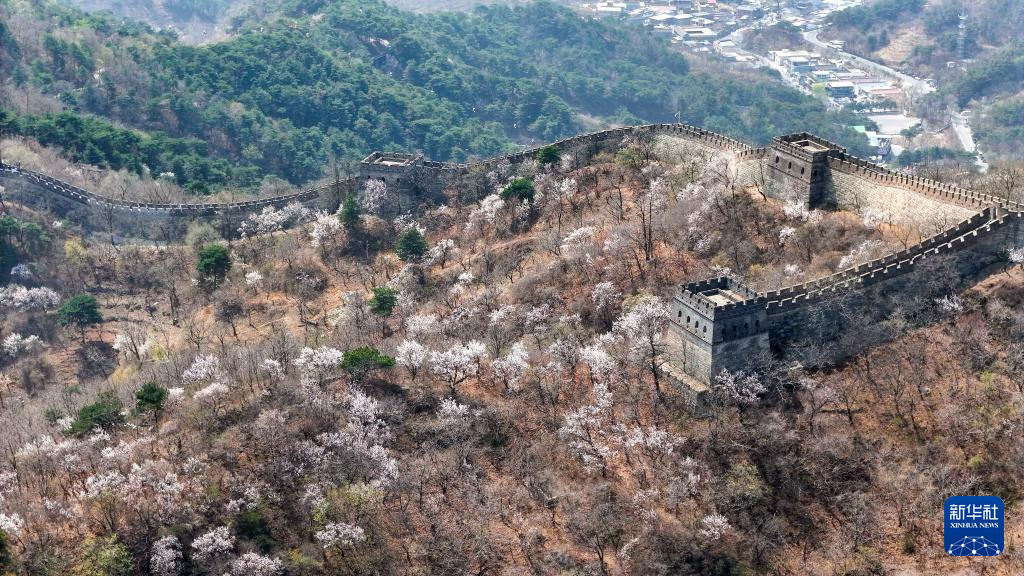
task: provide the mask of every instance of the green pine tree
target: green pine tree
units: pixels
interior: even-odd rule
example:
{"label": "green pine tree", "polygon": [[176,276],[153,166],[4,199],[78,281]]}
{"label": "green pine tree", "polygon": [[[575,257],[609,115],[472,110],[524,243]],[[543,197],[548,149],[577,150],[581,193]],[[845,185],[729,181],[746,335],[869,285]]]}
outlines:
{"label": "green pine tree", "polygon": [[401,260],[406,262],[420,259],[425,256],[429,249],[428,243],[416,227],[411,227],[400,235],[395,245],[395,251]]}
{"label": "green pine tree", "polygon": [[350,193],[343,203],[341,213],[339,217],[346,229],[351,233],[355,232],[359,229],[361,221],[362,210],[354,193]]}
{"label": "green pine tree", "polygon": [[203,247],[199,254],[199,259],[197,263],[197,271],[209,288],[216,288],[223,280],[232,267],[232,261],[228,248],[222,245],[216,244]]}

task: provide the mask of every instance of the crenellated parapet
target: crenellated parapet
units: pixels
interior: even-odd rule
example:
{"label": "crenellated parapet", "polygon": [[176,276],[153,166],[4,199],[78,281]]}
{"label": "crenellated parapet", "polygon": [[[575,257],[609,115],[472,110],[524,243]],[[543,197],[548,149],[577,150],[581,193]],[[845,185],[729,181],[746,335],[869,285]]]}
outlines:
{"label": "crenellated parapet", "polygon": [[16,179],[34,185],[54,194],[78,203],[128,212],[142,212],[185,217],[196,217],[222,213],[241,213],[258,212],[267,207],[281,207],[294,202],[306,202],[317,198],[331,187],[327,186],[312,188],[296,193],[263,199],[238,202],[220,203],[151,203],[123,200],[95,194],[66,182],[27,169],[0,163],[0,177]]}
{"label": "crenellated parapet", "polygon": [[1021,204],[1007,199],[967,189],[951,184],[891,170],[883,166],[847,154],[840,157],[829,158],[829,169],[866,180],[924,195],[935,197],[948,202],[971,208],[979,209],[991,205],[997,205],[1013,209],[1020,209],[1024,208]]}
{"label": "crenellated parapet", "polygon": [[725,276],[687,284],[681,287],[673,301],[670,326],[682,348],[674,356],[681,370],[704,385],[709,385],[721,370],[735,371],[743,368],[752,356],[769,352],[766,297],[734,278]]}

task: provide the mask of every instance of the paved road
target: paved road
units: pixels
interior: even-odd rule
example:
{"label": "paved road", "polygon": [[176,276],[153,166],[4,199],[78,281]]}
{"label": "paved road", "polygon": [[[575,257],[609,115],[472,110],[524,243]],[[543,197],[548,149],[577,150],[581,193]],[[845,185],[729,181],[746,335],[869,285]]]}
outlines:
{"label": "paved road", "polygon": [[[926,82],[913,77],[891,67],[830,47],[818,38],[819,30],[805,31],[803,36],[806,41],[825,51],[832,51],[849,60],[880,75],[886,76],[899,82],[908,95],[921,95],[930,93],[936,90]],[[979,154],[976,164],[981,172],[986,172],[988,167],[976,145],[968,118],[961,112],[951,112],[950,117],[950,123],[960,142],[963,149],[969,152],[975,152]]]}
{"label": "paved road", "polygon": [[988,171],[989,166],[978,149],[969,124],[969,118],[962,112],[952,113],[950,118],[952,127],[965,151],[979,153],[975,163],[981,173]]}

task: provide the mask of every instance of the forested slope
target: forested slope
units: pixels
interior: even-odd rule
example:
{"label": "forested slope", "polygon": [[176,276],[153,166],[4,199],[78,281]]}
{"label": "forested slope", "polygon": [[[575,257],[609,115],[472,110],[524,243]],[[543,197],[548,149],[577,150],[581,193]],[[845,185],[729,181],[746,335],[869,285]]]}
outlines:
{"label": "forested slope", "polygon": [[[818,102],[764,79],[700,72],[663,41],[642,31],[585,19],[547,2],[520,7],[486,7],[467,14],[411,14],[378,2],[335,1],[275,4],[274,11],[259,6],[236,22],[239,31],[231,40],[204,47],[189,46],[140,25],[47,2],[28,4],[7,0],[0,3],[5,28],[0,34],[8,70],[4,102],[16,112],[45,116],[63,109],[102,116],[127,127],[149,131],[154,138],[195,138],[208,144],[210,154],[236,165],[228,171],[179,162],[178,183],[200,190],[223,183],[253,185],[261,175],[274,174],[296,184],[317,178],[333,158],[358,158],[372,149],[417,150],[441,160],[493,155],[527,141],[549,140],[611,123],[670,120],[678,108],[685,121],[761,143],[778,133],[806,128],[857,146],[859,137],[843,128],[844,120],[826,112]],[[92,158],[132,155],[98,142]],[[33,136],[33,129],[19,123],[11,128]]]}
{"label": "forested slope", "polygon": [[[971,121],[981,148],[990,159],[1022,159],[1021,143],[1024,136],[1024,52],[1020,40],[1024,34],[1024,0],[983,0],[967,3],[951,0],[925,3],[917,1],[879,0],[862,6],[838,12],[832,16],[833,26],[825,32],[825,37],[846,39],[848,50],[888,64],[920,76],[935,78],[939,90],[918,102],[918,113],[933,119],[945,119],[949,108],[976,109]],[[959,30],[960,14],[965,11],[967,16],[963,47],[964,62],[960,61]]]}

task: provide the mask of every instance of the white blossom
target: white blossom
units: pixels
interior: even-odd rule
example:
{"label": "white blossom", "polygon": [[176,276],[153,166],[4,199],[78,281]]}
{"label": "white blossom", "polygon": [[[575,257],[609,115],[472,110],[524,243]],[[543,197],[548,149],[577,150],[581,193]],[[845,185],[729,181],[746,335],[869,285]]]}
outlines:
{"label": "white blossom", "polygon": [[272,379],[281,379],[284,375],[284,371],[281,363],[276,360],[268,358],[262,360],[260,366],[260,370],[268,374]]}
{"label": "white blossom", "polygon": [[438,329],[438,320],[437,316],[433,314],[427,315],[414,315],[406,318],[405,323],[406,331],[411,339],[420,339],[426,336],[436,333]]}
{"label": "white blossom", "polygon": [[338,242],[345,233],[344,226],[336,215],[321,211],[315,214],[313,221],[308,229],[308,234],[311,240],[311,245],[315,247],[329,246]]}
{"label": "white blossom", "polygon": [[150,559],[150,571],[155,576],[177,576],[181,570],[182,555],[178,539],[173,534],[159,539],[153,544]]}
{"label": "white blossom", "polygon": [[469,406],[458,402],[452,398],[446,398],[441,401],[437,414],[440,424],[445,428],[461,427],[466,425],[470,420],[472,416]]}
{"label": "white blossom", "polygon": [[778,241],[779,245],[785,245],[788,240],[796,233],[796,229],[792,227],[786,226],[781,229],[778,236]]}
{"label": "white blossom", "polygon": [[810,212],[805,204],[799,200],[795,200],[784,204],[783,211],[786,216],[793,219],[806,220],[810,218]]}
{"label": "white blossom", "polygon": [[949,295],[936,300],[936,302],[942,311],[947,314],[958,314],[964,311],[965,305],[964,299],[957,295]]}
{"label": "white blossom", "polygon": [[250,215],[239,228],[240,235],[244,237],[269,234],[279,231],[308,219],[310,215],[310,211],[299,203],[292,203],[280,209],[270,206],[264,208],[260,213]]}
{"label": "white blossom", "polygon": [[541,305],[532,307],[525,315],[523,319],[523,327],[526,333],[540,336],[546,333],[549,329],[548,322],[551,316],[551,306],[547,302]]}
{"label": "white blossom", "polygon": [[428,349],[414,340],[405,340],[397,346],[395,358],[396,363],[412,371],[418,370],[424,363],[429,353]]}
{"label": "white blossom", "polygon": [[458,254],[459,250],[454,239],[446,238],[431,246],[427,254],[426,263],[429,264],[441,263],[453,258]]}
{"label": "white blossom", "polygon": [[499,195],[493,194],[482,199],[478,207],[471,211],[467,219],[466,228],[472,230],[482,230],[485,225],[494,223],[498,213],[505,206],[505,202]]}
{"label": "white blossom", "polygon": [[497,377],[503,381],[511,390],[517,390],[519,382],[529,369],[529,355],[523,343],[517,342],[512,347],[509,353],[503,358],[496,359],[492,363],[492,369]]}
{"label": "white blossom", "polygon": [[706,540],[718,540],[724,533],[730,529],[730,525],[728,521],[724,516],[718,514],[706,515],[702,520],[702,524],[703,528],[699,531],[700,536]]}
{"label": "white blossom", "polygon": [[182,375],[182,382],[187,385],[214,380],[221,380],[223,377],[219,358],[214,355],[197,355],[192,364]]}
{"label": "white blossom", "polygon": [[671,308],[657,297],[649,296],[643,298],[637,303],[622,314],[613,324],[613,332],[624,335],[631,341],[631,352],[638,354],[652,354],[661,343],[662,335],[666,327]]}
{"label": "white blossom", "polygon": [[755,373],[747,373],[743,371],[733,372],[723,369],[715,379],[713,386],[716,391],[727,399],[739,404],[753,404],[759,401],[760,396],[767,392],[767,388]]}
{"label": "white blossom", "polygon": [[377,213],[383,205],[388,196],[388,188],[386,183],[382,181],[373,179],[368,179],[365,184],[360,199],[360,203],[364,210],[369,213]]}
{"label": "white blossom", "polygon": [[454,386],[467,378],[479,374],[479,361],[486,356],[486,348],[481,342],[471,341],[465,344],[455,344],[447,350],[442,352],[431,352],[429,357],[431,372],[447,381]]}
{"label": "white blossom", "polygon": [[366,540],[365,532],[361,527],[341,522],[326,524],[323,529],[316,532],[315,537],[322,547],[326,549],[336,546],[351,546]]}
{"label": "white blossom", "polygon": [[11,535],[20,533],[24,526],[24,521],[20,515],[15,513],[8,515],[0,513],[0,530]]}
{"label": "white blossom", "polygon": [[838,269],[843,270],[856,265],[861,262],[869,260],[872,252],[877,249],[880,243],[874,240],[866,240],[855,248],[848,254],[843,256],[838,263]]}
{"label": "white blossom", "polygon": [[577,408],[566,415],[565,424],[558,431],[560,437],[567,441],[570,453],[577,458],[590,470],[604,466],[607,459],[617,453],[611,444],[612,438],[606,426],[613,400],[612,395],[604,383],[593,382],[594,403]]}
{"label": "white blossom", "polygon": [[60,305],[61,299],[56,292],[48,288],[33,288],[29,289],[19,285],[10,285],[0,288],[0,308],[10,308],[27,311],[52,309]]}
{"label": "white blossom", "polygon": [[3,497],[10,493],[14,490],[18,476],[16,472],[12,471],[4,471],[0,473],[0,502],[3,502]]}
{"label": "white blossom", "polygon": [[5,354],[11,357],[16,357],[23,352],[30,352],[38,350],[42,347],[42,342],[37,335],[32,335],[25,337],[18,333],[12,333],[5,338],[2,343],[2,348]]}
{"label": "white blossom", "polygon": [[[1015,264],[1020,264],[1024,263],[1024,247],[1018,247],[1007,250],[1009,261]],[[2,296],[0,296],[0,302],[2,302]]]}
{"label": "white blossom", "polygon": [[609,281],[597,283],[592,290],[591,295],[592,300],[597,311],[608,310],[612,308],[616,302],[622,297],[622,293],[616,289],[615,284]]}
{"label": "white blossom", "polygon": [[28,265],[24,263],[19,263],[10,269],[10,275],[13,280],[20,281],[24,281],[31,280],[34,276]]}
{"label": "white blossom", "polygon": [[284,564],[280,559],[263,556],[253,552],[247,552],[232,562],[230,576],[276,576],[284,572]]}
{"label": "white blossom", "polygon": [[489,326],[497,326],[506,324],[512,322],[515,317],[517,309],[516,305],[505,305],[500,308],[491,312],[488,317],[488,322]]}
{"label": "white blossom", "polygon": [[589,248],[593,245],[593,241],[596,234],[596,228],[589,226],[583,226],[569,233],[563,240],[560,249],[564,256],[574,258],[583,256]]}
{"label": "white blossom", "polygon": [[128,480],[121,472],[115,470],[104,473],[100,473],[89,476],[86,480],[86,487],[81,496],[87,498],[97,498],[104,495],[111,494],[119,494],[122,488],[127,484]]}
{"label": "white blossom", "polygon": [[200,561],[205,561],[216,558],[232,551],[234,547],[235,541],[234,537],[227,526],[223,526],[213,529],[199,536],[192,542],[191,546],[194,551],[195,558]]}
{"label": "white blossom", "polygon": [[261,286],[264,279],[263,275],[259,271],[253,270],[247,273],[246,273],[244,278],[247,286],[257,289]]}
{"label": "white blossom", "polygon": [[193,395],[193,399],[198,401],[209,400],[215,402],[220,398],[228,394],[230,390],[227,386],[219,382],[214,382],[196,391]]}

